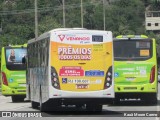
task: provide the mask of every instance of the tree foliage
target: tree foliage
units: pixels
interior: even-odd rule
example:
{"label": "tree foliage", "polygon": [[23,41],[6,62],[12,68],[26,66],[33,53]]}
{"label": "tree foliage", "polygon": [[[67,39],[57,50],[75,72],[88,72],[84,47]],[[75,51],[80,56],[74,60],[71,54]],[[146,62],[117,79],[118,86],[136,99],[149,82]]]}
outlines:
{"label": "tree foliage", "polygon": [[[103,4],[103,0],[83,0],[83,27],[89,29],[95,29],[104,30],[104,21],[103,7],[105,7],[105,30],[109,30],[113,32],[114,36],[121,34],[146,34],[155,37],[155,34],[150,33],[145,31],[145,17],[144,19],[145,12],[145,8],[149,6],[150,10],[159,10],[160,3],[153,0],[104,0],[106,4]],[[0,19],[2,26],[2,31],[0,34],[1,47],[7,45],[8,43],[13,44],[21,44],[25,43],[30,39],[34,38],[35,23],[34,8],[34,0],[0,0]],[[63,6],[62,0],[38,0],[38,34],[42,34],[42,33],[50,30],[55,28],[64,27],[63,22]],[[81,20],[81,0],[65,0],[65,27],[82,27]]]}

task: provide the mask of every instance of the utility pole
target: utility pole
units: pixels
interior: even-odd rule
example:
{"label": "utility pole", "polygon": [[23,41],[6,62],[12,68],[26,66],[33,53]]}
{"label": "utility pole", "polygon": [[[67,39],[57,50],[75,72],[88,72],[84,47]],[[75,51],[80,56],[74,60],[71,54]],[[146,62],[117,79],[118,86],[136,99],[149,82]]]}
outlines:
{"label": "utility pole", "polygon": [[105,4],[106,4],[105,0],[103,0],[103,18],[104,30],[105,32],[105,26],[106,28],[105,21],[106,21],[105,18]]}
{"label": "utility pole", "polygon": [[65,29],[65,0],[63,0],[63,26]]}
{"label": "utility pole", "polygon": [[81,0],[81,26],[83,29],[83,0]]}
{"label": "utility pole", "polygon": [[37,40],[38,36],[38,15],[37,4],[37,0],[35,0],[35,40]]}
{"label": "utility pole", "polygon": [[2,30],[2,16],[1,18],[0,22],[1,20],[0,32],[1,34]]}

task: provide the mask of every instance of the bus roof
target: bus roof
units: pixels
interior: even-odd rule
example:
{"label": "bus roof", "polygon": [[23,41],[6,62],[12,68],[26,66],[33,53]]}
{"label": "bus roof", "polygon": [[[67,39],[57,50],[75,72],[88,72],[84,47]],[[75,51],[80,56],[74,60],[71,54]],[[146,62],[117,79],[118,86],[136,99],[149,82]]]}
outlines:
{"label": "bus roof", "polygon": [[42,40],[41,39],[49,37],[49,36],[51,32],[62,31],[75,30],[88,30],[85,28],[56,28],[58,29],[54,29],[44,33],[40,35],[37,39],[37,40],[35,40],[35,38],[32,39],[27,42],[30,43],[37,41],[38,40]]}
{"label": "bus roof", "polygon": [[[83,28],[56,28],[58,29],[54,29],[44,33],[40,35],[37,39],[38,40],[33,39],[29,40],[28,43],[29,44],[33,42],[35,42],[42,39],[50,37],[50,34],[54,32],[58,32],[63,31],[61,32],[66,31],[72,31],[73,30],[80,31],[84,30],[82,31],[87,30],[89,29]],[[103,31],[101,30],[90,30],[93,31]]]}
{"label": "bus roof", "polygon": [[120,39],[126,39],[130,38],[135,39],[144,39],[149,37],[145,35],[120,35],[115,38]]}
{"label": "bus roof", "polygon": [[4,46],[5,48],[14,47],[27,47],[27,46],[26,42],[25,44],[17,45],[12,45]]}

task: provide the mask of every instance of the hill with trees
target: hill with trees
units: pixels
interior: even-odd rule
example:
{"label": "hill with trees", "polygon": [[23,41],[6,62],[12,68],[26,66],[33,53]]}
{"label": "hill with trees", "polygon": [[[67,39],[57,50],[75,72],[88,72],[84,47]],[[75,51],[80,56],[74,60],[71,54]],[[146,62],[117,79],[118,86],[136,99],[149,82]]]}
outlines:
{"label": "hill with trees", "polygon": [[[156,0],[99,0],[83,0],[83,27],[89,29],[95,29],[104,30],[104,18],[103,13],[105,9],[105,30],[108,30],[112,31],[114,36],[121,34],[145,34],[152,37],[156,38],[158,43],[159,36],[154,33],[150,30],[149,32],[145,30],[145,9],[154,10],[160,10],[160,3]],[[0,31],[0,47],[5,46],[9,44],[22,44],[26,43],[30,39],[35,37],[34,30],[35,32],[35,21],[34,4],[34,0],[0,0],[0,19],[1,23],[2,31]],[[38,34],[48,31],[55,28],[63,27],[63,5],[62,0],[38,0]],[[81,27],[81,0],[65,0],[65,27]],[[105,2],[105,4],[102,3]]]}

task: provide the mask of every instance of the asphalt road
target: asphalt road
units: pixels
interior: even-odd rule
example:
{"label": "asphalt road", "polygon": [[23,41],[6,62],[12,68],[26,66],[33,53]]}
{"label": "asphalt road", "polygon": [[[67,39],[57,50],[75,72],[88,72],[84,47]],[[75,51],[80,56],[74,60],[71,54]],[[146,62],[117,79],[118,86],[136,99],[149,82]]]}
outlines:
{"label": "asphalt road", "polygon": [[[108,119],[115,120],[113,119],[132,120],[144,120],[142,119],[149,120],[160,120],[160,118],[155,116],[159,114],[160,117],[160,82],[159,84],[158,95],[158,104],[156,105],[148,105],[143,103],[143,102],[135,100],[129,101],[122,101],[120,104],[116,105],[111,104],[109,105],[104,105],[103,107],[103,111],[100,113],[92,112],[88,112],[82,109],[78,110],[73,107],[75,106],[70,106],[67,108],[62,108],[63,112],[45,112],[41,113],[40,114],[39,109],[32,109],[31,107],[31,103],[26,101],[25,102],[13,103],[12,104],[11,97],[5,97],[1,95],[0,96],[0,107],[1,115],[5,113],[7,110],[7,112],[11,112],[12,116],[12,118],[7,117],[4,119],[11,119],[15,120],[22,119],[21,117],[25,117],[25,115],[31,119],[38,119],[36,120],[43,119],[53,119],[54,116],[54,120],[74,120],[72,119],[80,120],[84,119],[89,120],[104,120]],[[36,118],[32,116],[36,115],[35,116],[37,115],[38,117],[43,116],[42,118]],[[33,114],[35,112],[38,114]],[[0,120],[3,118],[1,116]],[[18,117],[15,115],[19,115]]]}

